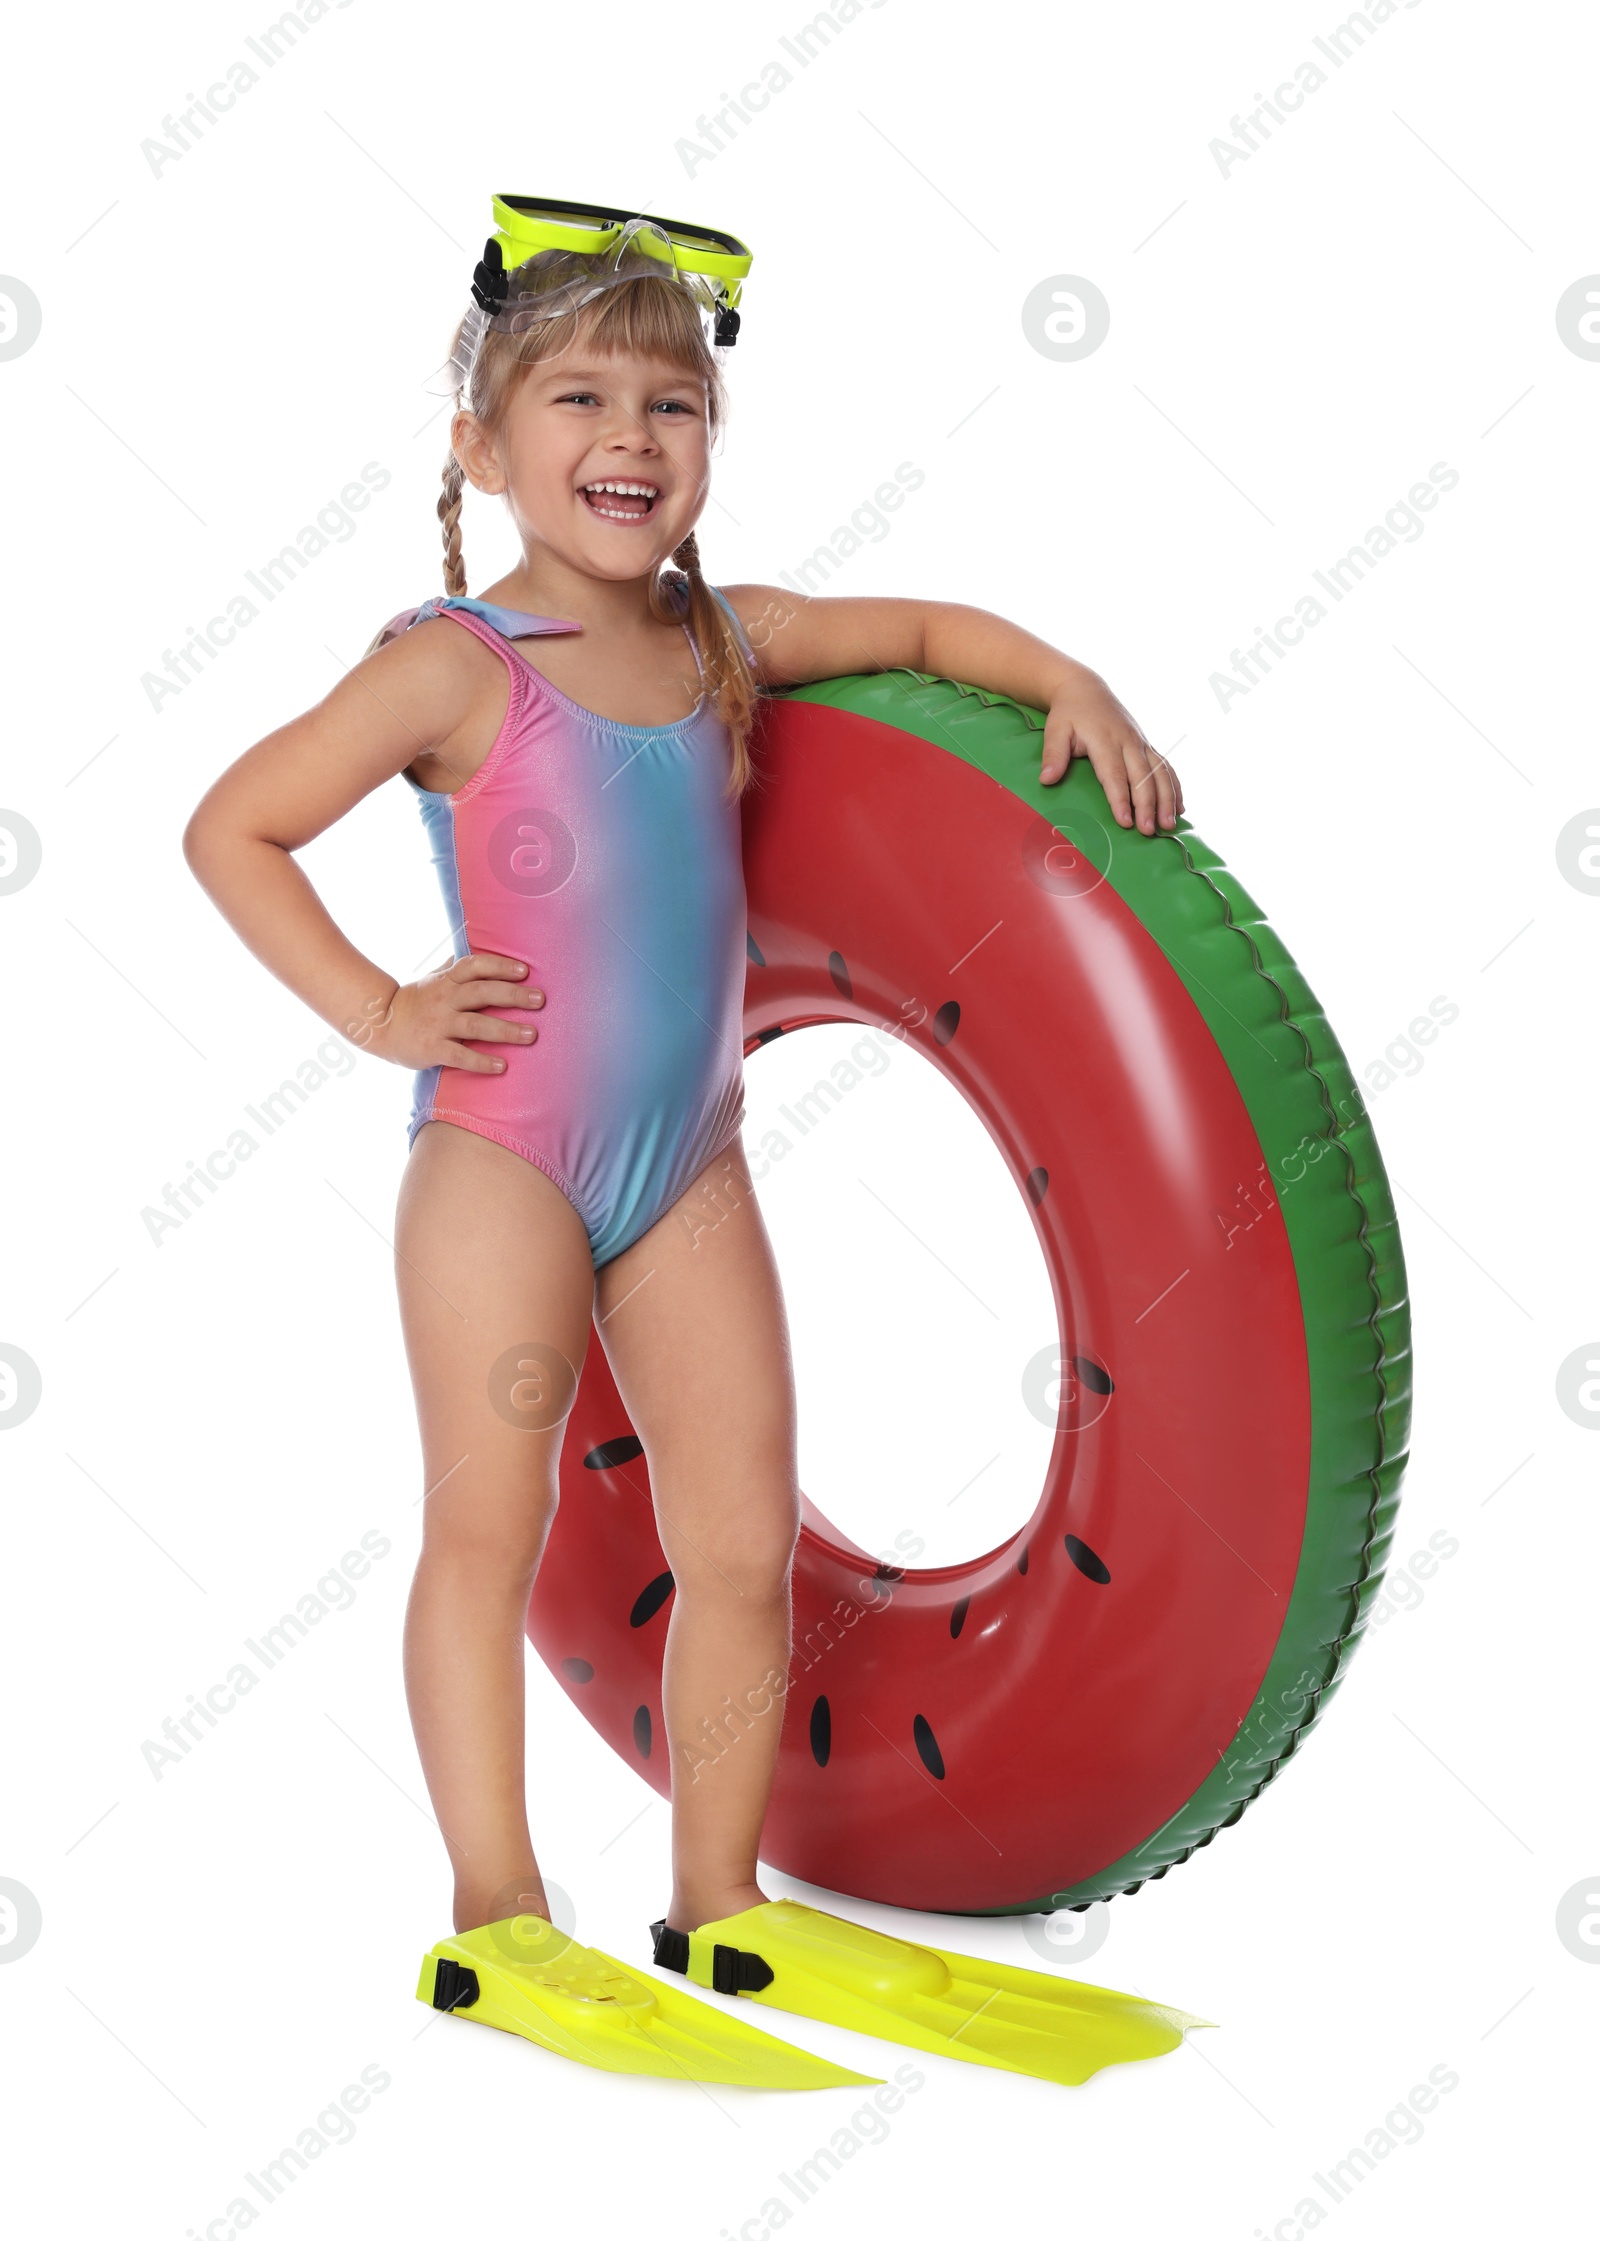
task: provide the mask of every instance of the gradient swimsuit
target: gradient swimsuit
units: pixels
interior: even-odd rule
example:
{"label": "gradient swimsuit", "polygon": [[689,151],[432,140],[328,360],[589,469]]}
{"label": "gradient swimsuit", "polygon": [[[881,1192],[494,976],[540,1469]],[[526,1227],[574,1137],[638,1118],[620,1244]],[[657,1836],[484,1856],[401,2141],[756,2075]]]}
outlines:
{"label": "gradient swimsuit", "polygon": [[577,631],[581,624],[528,615],[469,598],[435,598],[393,620],[391,635],[442,614],[470,631],[504,660],[511,690],[504,723],[479,772],[452,794],[417,789],[458,957],[488,951],[524,961],[546,1004],[536,1012],[491,1006],[484,1015],[537,1025],[534,1043],[483,1045],[507,1061],[500,1075],[440,1066],[417,1074],[407,1146],[428,1121],[446,1121],[506,1146],[550,1176],[583,1218],[596,1268],[623,1252],[669,1208],[703,1166],[735,1141],[743,1116],[743,1007],[747,931],[739,804],[724,797],[730,766],[729,735],[704,692],[692,713],[669,725],[633,725],[601,717],[569,700],[509,647],[508,638]]}

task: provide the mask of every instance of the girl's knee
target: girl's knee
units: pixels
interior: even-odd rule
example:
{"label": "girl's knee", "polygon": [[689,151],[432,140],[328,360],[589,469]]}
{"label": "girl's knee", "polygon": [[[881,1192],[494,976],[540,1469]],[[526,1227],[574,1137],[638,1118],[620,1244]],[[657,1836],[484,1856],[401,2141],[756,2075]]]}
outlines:
{"label": "girl's knee", "polygon": [[470,1489],[455,1490],[453,1499],[441,1501],[442,1488],[429,1496],[424,1516],[422,1563],[435,1562],[491,1578],[526,1575],[531,1584],[555,1517],[559,1498],[554,1490],[525,1493],[513,1500],[474,1499]]}
{"label": "girl's knee", "polygon": [[676,1521],[670,1505],[657,1503],[660,1525],[679,1593],[697,1598],[724,1598],[756,1603],[778,1599],[786,1595],[799,1526],[798,1500],[775,1500],[757,1507],[731,1502],[707,1516],[704,1510]]}

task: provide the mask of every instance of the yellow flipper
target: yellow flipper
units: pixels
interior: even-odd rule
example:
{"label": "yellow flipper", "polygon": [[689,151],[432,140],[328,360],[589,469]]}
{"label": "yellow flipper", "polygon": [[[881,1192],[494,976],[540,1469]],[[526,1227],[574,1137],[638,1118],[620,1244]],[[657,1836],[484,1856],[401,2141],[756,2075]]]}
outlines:
{"label": "yellow flipper", "polygon": [[578,1944],[538,1916],[522,1915],[443,1940],[423,1959],[416,1997],[435,2007],[524,2037],[552,2052],[603,2070],[728,2085],[799,2089],[882,2082],[829,2064],[691,1996],[630,1970],[603,1952]]}
{"label": "yellow flipper", "polygon": [[1106,2065],[1151,2058],[1179,2045],[1187,2028],[1204,2025],[1206,2019],[1103,1987],[995,1963],[890,1937],[794,1901],[778,1899],[702,1927],[687,1936],[656,1925],[656,1959],[701,1985],[925,2051],[1075,2086]]}

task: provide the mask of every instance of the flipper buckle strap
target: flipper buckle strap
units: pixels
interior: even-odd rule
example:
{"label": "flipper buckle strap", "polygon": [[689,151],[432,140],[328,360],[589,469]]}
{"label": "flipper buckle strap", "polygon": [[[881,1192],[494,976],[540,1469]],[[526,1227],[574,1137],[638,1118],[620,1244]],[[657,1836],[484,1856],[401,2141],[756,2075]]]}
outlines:
{"label": "flipper buckle strap", "polygon": [[760,1954],[718,1943],[713,1947],[712,1988],[721,1995],[733,1996],[742,1991],[761,1991],[774,1981],[774,1971]]}
{"label": "flipper buckle strap", "polygon": [[653,1942],[653,1955],[656,1965],[686,1975],[688,1971],[690,1944],[688,1933],[668,1928],[663,1918],[650,1925]]}
{"label": "flipper buckle strap", "polygon": [[437,2010],[448,2012],[475,2004],[481,1995],[477,1973],[447,1957],[441,1957],[437,1962],[431,2005]]}
{"label": "flipper buckle strap", "polygon": [[[763,1990],[774,1981],[774,1971],[760,1954],[719,1943],[713,1946],[711,1988],[724,1996]],[[654,1958],[657,1965],[687,1975],[690,1961],[690,1933],[669,1928],[663,1919],[651,1924]]]}

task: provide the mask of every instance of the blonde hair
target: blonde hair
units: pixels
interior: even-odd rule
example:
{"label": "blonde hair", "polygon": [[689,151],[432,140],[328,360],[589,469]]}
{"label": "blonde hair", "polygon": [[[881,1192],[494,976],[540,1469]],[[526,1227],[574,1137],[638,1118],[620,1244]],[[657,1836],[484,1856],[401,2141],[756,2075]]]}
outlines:
{"label": "blonde hair", "polygon": [[[706,384],[709,434],[714,438],[726,419],[727,397],[720,367],[703,332],[699,291],[629,244],[617,269],[638,265],[626,280],[606,287],[596,299],[533,321],[519,333],[483,321],[471,310],[456,329],[451,356],[458,369],[472,361],[459,401],[493,437],[504,421],[520,383],[533,367],[571,351],[579,341],[602,355],[653,357]],[[686,626],[697,650],[710,703],[729,732],[733,758],[727,794],[737,799],[753,777],[748,745],[760,687],[734,622],[702,574],[696,536],[692,531],[671,554],[678,572],[656,572],[649,586],[649,606],[657,621]],[[610,259],[554,250],[540,253],[512,273],[508,309],[514,314],[517,300],[561,290],[577,294],[587,273],[613,269]],[[460,528],[465,475],[452,449],[445,462],[437,509],[444,547],[443,573],[447,596],[467,596]],[[481,327],[481,340],[473,356],[469,338]],[[381,632],[367,652],[387,642]]]}

